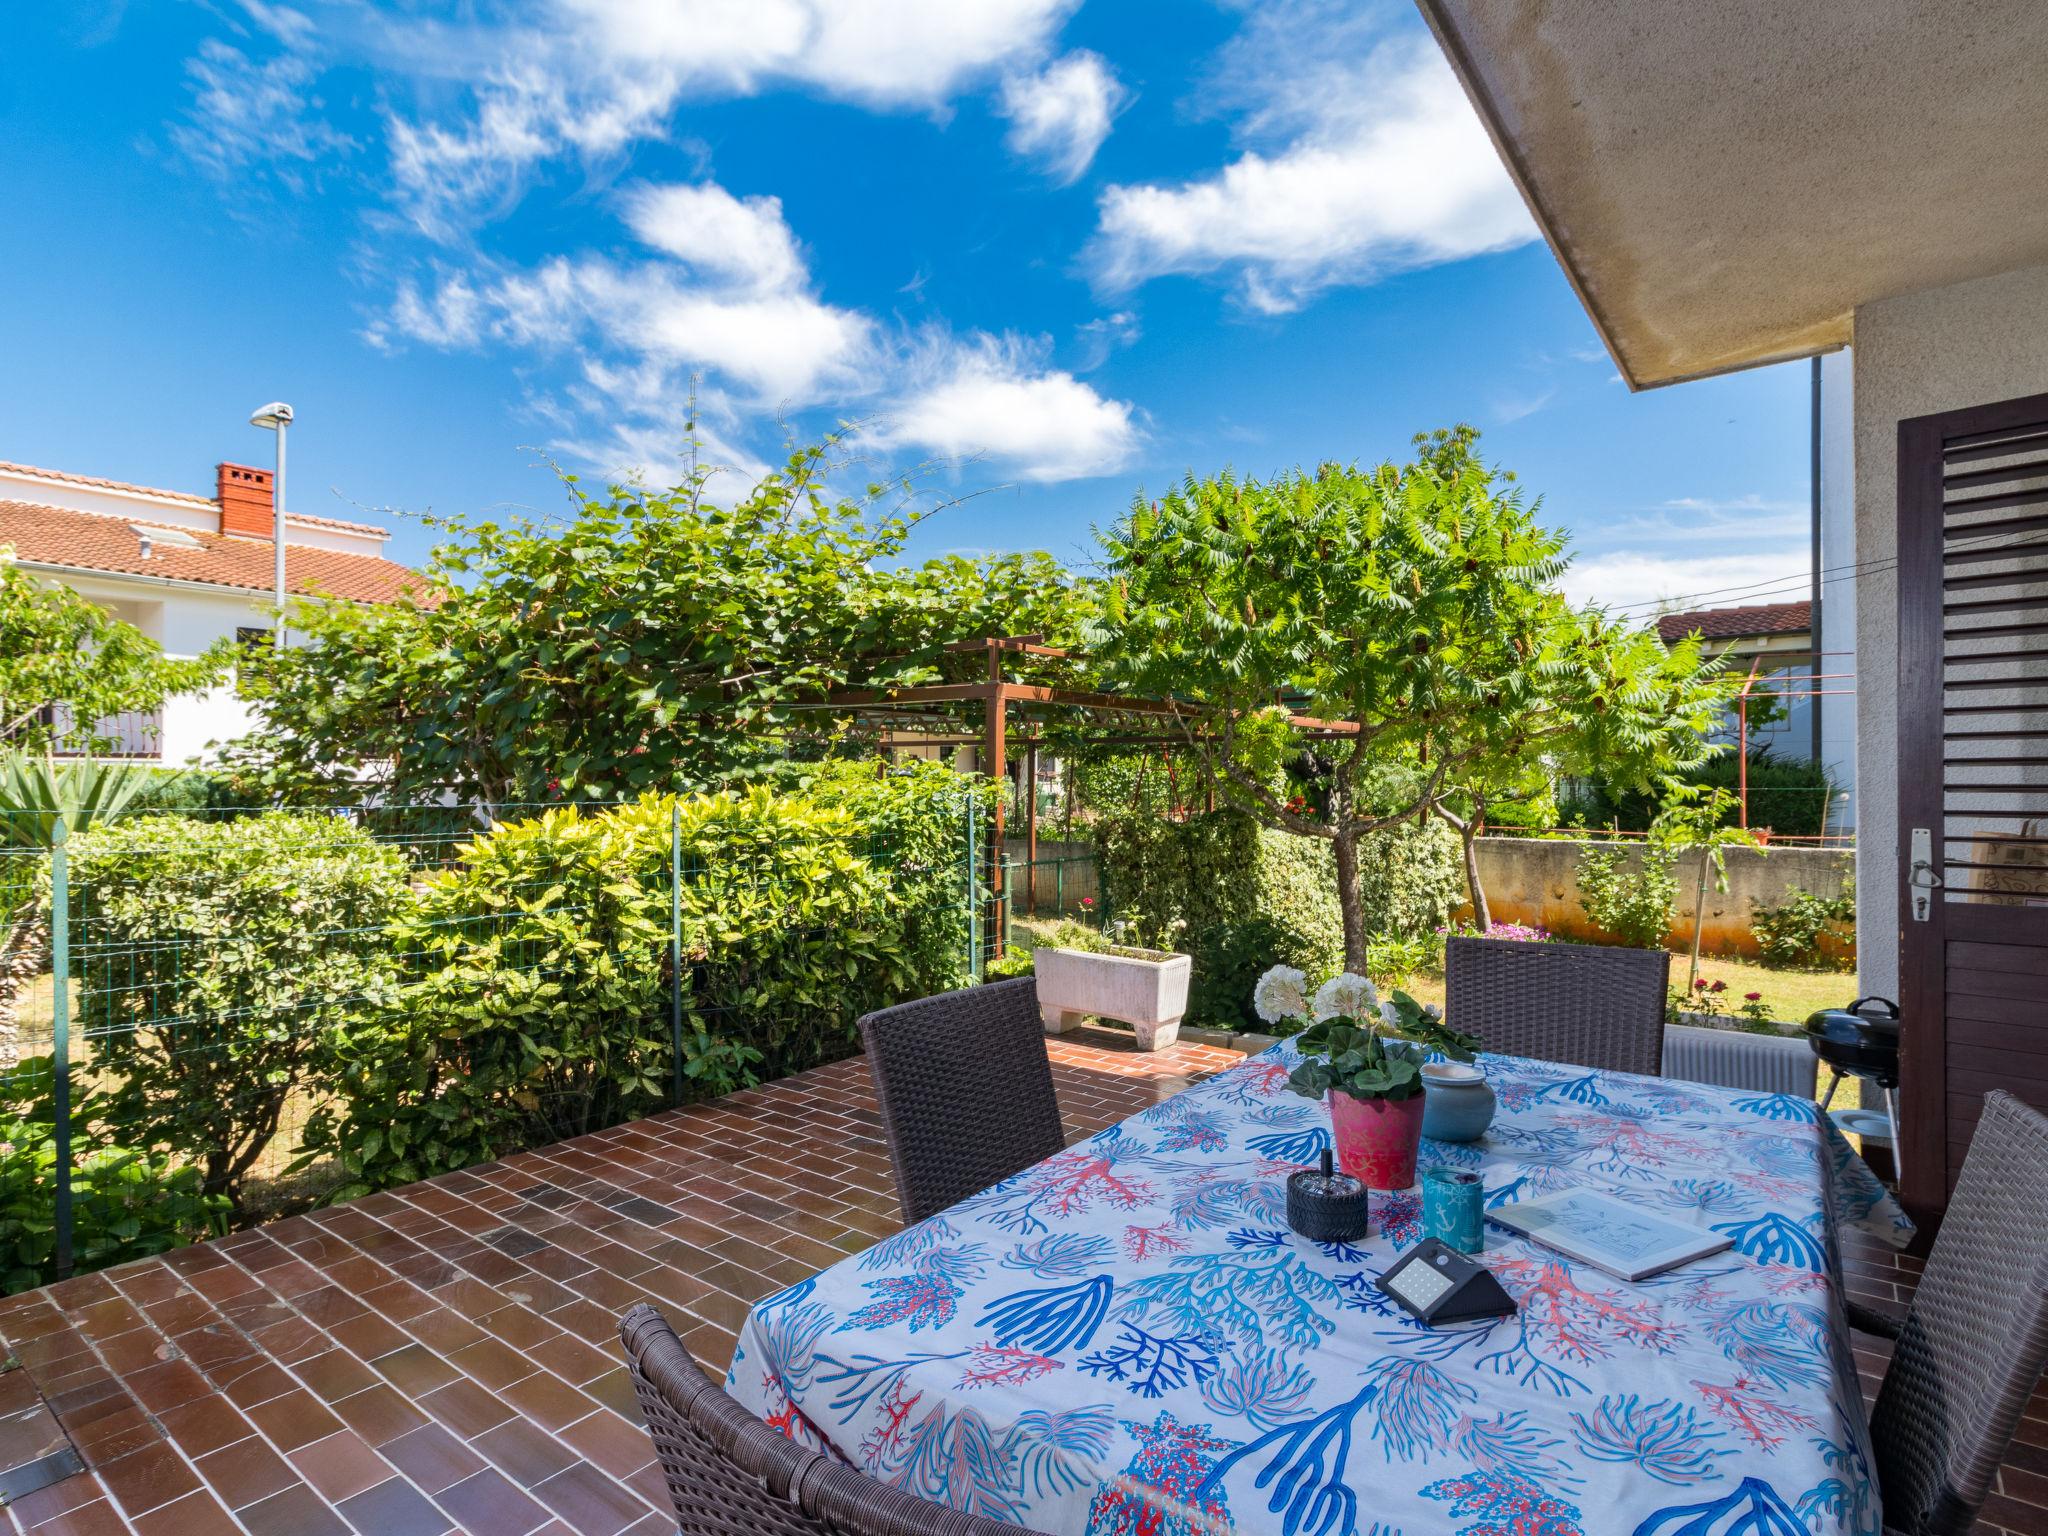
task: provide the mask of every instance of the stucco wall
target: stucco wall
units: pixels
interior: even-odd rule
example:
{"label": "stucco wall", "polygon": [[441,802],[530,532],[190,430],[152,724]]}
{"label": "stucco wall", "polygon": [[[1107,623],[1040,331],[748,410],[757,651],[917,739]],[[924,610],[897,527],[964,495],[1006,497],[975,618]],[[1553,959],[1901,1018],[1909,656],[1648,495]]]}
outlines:
{"label": "stucco wall", "polygon": [[1823,673],[1834,675],[1821,684],[1821,755],[1842,788],[1830,830],[1853,832],[1856,824],[1856,728],[1855,663],[1857,603],[1855,521],[1853,352],[1845,350],[1821,358],[1820,491],[1821,604],[1818,639]]}
{"label": "stucco wall", "polygon": [[1900,730],[1939,730],[1939,721],[1900,721],[1896,640],[1897,582],[1891,563],[1897,555],[1896,424],[1904,418],[2048,391],[2048,264],[1866,305],[1856,310],[1854,354],[1858,692],[1859,950],[1863,990],[1889,996],[1898,994],[1898,904],[1897,747]]}
{"label": "stucco wall", "polygon": [[[1562,936],[1592,939],[1602,937],[1586,917],[1575,876],[1580,852],[1587,844],[1566,840],[1486,837],[1478,845],[1481,874],[1495,921],[1528,924]],[[1823,897],[1840,893],[1852,877],[1852,861],[1847,853],[1800,847],[1776,847],[1763,851],[1733,847],[1725,853],[1729,889],[1716,892],[1710,879],[1704,911],[1703,949],[1718,954],[1755,954],[1757,949],[1749,925],[1754,906],[1784,904],[1795,886]],[[1672,943],[1690,943],[1697,865],[1689,859],[1681,863],[1673,929],[1668,937]],[[1639,862],[1641,846],[1628,843],[1633,862]]]}

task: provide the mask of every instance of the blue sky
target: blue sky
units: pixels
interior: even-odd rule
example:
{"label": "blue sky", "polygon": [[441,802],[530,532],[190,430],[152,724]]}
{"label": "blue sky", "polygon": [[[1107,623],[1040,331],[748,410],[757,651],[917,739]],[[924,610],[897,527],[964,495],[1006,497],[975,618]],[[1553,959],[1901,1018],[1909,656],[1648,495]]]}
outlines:
{"label": "blue sky", "polygon": [[1797,364],[1632,397],[1615,372],[1411,7],[1291,0],[526,0],[526,4],[77,0],[16,15],[0,89],[0,182],[14,217],[0,256],[0,308],[15,365],[0,371],[0,457],[186,489],[209,489],[215,459],[268,460],[248,410],[273,397],[295,404],[291,497],[295,510],[393,520],[399,558],[422,557],[428,538],[401,510],[561,506],[546,457],[584,473],[669,475],[693,393],[714,460],[756,473],[784,439],[854,422],[865,476],[919,468],[931,493],[966,497],[920,530],[923,551],[1042,547],[1076,558],[1137,491],[1195,472],[1402,454],[1412,433],[1464,419],[1576,538],[1578,592],[1615,604],[1753,585],[1801,570],[1805,559],[1807,368]]}

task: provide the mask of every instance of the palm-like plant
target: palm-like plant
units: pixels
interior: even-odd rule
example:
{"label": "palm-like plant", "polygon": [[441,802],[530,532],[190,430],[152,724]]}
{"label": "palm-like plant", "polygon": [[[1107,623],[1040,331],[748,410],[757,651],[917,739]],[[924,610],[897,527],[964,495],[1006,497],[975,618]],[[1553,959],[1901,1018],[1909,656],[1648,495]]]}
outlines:
{"label": "palm-like plant", "polygon": [[95,822],[110,820],[124,813],[155,777],[150,769],[136,764],[103,761],[87,757],[62,761],[29,753],[0,753],[0,847],[50,848],[60,815],[70,833],[81,831]]}
{"label": "palm-like plant", "polygon": [[65,761],[24,752],[0,752],[0,1071],[12,1071],[19,1057],[18,1039],[20,998],[48,961],[48,897],[39,891],[40,853],[54,846],[60,818],[68,834],[125,814],[155,776],[144,766],[82,758]]}

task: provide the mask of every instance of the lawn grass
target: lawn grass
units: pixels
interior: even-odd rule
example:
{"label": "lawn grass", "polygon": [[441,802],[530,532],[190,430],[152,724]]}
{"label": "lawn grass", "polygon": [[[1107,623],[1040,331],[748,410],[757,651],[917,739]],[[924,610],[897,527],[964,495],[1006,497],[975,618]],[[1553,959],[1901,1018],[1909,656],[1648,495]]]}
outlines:
{"label": "lawn grass", "polygon": [[[1858,995],[1853,973],[1781,969],[1764,966],[1753,960],[1702,956],[1700,979],[1725,982],[1725,989],[1717,995],[1721,1012],[1733,1016],[1749,992],[1759,992],[1772,1020],[1797,1025],[1818,1008],[1845,1006]],[[1444,1003],[1444,979],[1440,974],[1416,973],[1401,985],[1422,1002]],[[1685,952],[1674,952],[1671,973],[1673,989],[1684,987],[1690,959]]]}

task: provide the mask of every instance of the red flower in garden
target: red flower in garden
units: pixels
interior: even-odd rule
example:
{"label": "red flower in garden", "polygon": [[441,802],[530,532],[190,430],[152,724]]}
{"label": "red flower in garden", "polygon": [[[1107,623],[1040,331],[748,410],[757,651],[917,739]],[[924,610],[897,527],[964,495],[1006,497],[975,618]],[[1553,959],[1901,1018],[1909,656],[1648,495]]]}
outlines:
{"label": "red flower in garden", "polygon": [[1753,991],[1745,994],[1745,1001],[1752,1002],[1757,1002],[1761,1000],[1762,994],[1759,992]]}
{"label": "red flower in garden", "polygon": [[1726,983],[1722,980],[1717,979],[1713,981],[1709,990],[1715,993],[1719,993],[1726,990]]}

